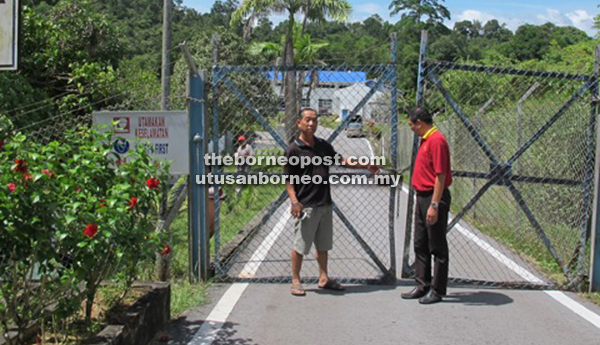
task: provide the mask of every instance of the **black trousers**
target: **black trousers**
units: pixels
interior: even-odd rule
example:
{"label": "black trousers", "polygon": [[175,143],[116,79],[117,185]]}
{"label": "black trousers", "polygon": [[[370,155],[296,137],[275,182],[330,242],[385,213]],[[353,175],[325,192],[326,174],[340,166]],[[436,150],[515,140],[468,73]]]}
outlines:
{"label": "black trousers", "polygon": [[[448,242],[446,237],[449,209],[451,201],[451,196],[449,191],[445,188],[438,209],[438,218],[435,224],[428,226],[426,223],[427,213],[431,203],[433,192],[417,192],[417,198],[415,214],[415,226],[414,249],[416,258],[415,265],[416,281],[421,289],[428,289],[432,288],[438,294],[445,295],[447,286],[449,262]],[[434,258],[433,279],[431,271],[432,267],[432,254]]]}

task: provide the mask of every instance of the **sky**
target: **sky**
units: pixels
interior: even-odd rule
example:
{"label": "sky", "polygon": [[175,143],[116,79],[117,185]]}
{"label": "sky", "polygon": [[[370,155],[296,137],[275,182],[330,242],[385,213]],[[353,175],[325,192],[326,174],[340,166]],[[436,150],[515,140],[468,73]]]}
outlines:
{"label": "sky", "polygon": [[[559,26],[573,26],[585,31],[591,36],[595,36],[598,32],[593,26],[593,18],[600,13],[600,0],[511,0],[507,1],[497,0],[449,0],[442,2],[451,12],[451,20],[445,22],[451,29],[455,22],[463,20],[478,20],[484,23],[491,19],[497,19],[501,23],[505,23],[508,28],[514,31],[522,24],[543,24],[547,22],[551,22]],[[348,0],[353,7],[350,21],[361,21],[374,14],[379,14],[383,19],[394,23],[400,19],[400,14],[390,16],[389,4],[392,0]],[[184,5],[195,9],[201,12],[208,12],[215,0],[183,0]],[[276,24],[285,19],[281,16],[271,16],[270,20]]]}

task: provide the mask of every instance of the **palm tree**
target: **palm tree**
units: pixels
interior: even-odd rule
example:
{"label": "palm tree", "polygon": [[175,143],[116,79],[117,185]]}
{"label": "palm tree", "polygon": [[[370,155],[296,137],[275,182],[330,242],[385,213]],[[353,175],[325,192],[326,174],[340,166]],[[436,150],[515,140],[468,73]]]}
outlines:
{"label": "palm tree", "polygon": [[[336,21],[344,21],[348,19],[351,9],[350,4],[345,0],[245,0],[232,15],[232,26],[245,20],[253,20],[260,16],[272,14],[284,14],[288,16],[288,21],[286,31],[286,36],[282,54],[283,60],[283,65],[287,67],[294,66],[294,49],[293,36],[295,24],[295,14],[304,16],[302,35],[306,28],[307,21],[321,21],[327,18]],[[298,111],[296,76],[295,72],[285,72],[284,87],[285,109],[285,141],[290,143],[294,136],[295,122],[295,117]]]}
{"label": "palm tree", "polygon": [[[302,28],[299,24],[294,27],[294,63],[297,65],[326,65],[324,61],[317,59],[319,50],[329,45],[329,43],[313,43],[310,34],[302,34]],[[280,55],[285,41],[285,35],[283,35],[281,40],[282,44],[270,42],[256,42],[251,44],[249,48],[249,54],[256,56],[262,56],[274,61],[276,66],[281,66],[283,61]],[[303,97],[304,82],[306,77],[306,71],[300,71],[297,76],[297,86],[298,100],[303,98],[310,99],[311,92],[318,84],[318,71],[309,71],[309,83],[306,97]],[[277,78],[273,78],[273,84],[275,87]]]}

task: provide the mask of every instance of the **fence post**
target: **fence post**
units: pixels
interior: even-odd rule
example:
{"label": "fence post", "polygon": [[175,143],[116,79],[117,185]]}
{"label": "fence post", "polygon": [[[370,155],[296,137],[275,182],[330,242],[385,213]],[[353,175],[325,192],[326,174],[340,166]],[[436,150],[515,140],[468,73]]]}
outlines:
{"label": "fence post", "polygon": [[[600,134],[599,132],[600,126],[596,126],[596,147],[595,158],[594,197],[592,223],[591,227],[592,235],[591,240],[590,277],[589,292],[596,292],[600,291],[600,223],[598,218],[600,211],[600,202],[599,198],[600,188]],[[594,83],[591,88],[592,98],[591,109],[592,115],[597,116],[597,108],[599,99],[598,86],[598,81],[600,58],[600,46],[596,46],[595,53],[594,73],[593,77]]]}
{"label": "fence post", "polygon": [[[221,72],[218,66],[219,46],[219,38],[217,34],[213,34],[211,42],[212,48],[213,71],[212,76],[212,101],[213,149],[214,155],[219,155],[219,141],[220,139],[218,101],[218,85],[220,81]],[[213,184],[214,220],[214,236],[215,240],[214,245],[214,262],[215,272],[218,276],[221,274],[220,255],[220,197],[219,189],[221,187],[217,184]],[[215,165],[213,168],[213,174],[215,175],[219,174],[219,166]]]}
{"label": "fence post", "polygon": [[204,163],[205,147],[205,117],[204,94],[204,71],[199,71],[198,75],[190,71],[189,79],[190,81],[189,96],[190,100],[189,107],[189,122],[190,134],[189,138],[190,152],[190,194],[189,201],[191,252],[191,268],[192,272],[191,277],[196,281],[208,279],[209,258],[209,254],[207,230],[207,210],[208,188],[207,184],[198,184],[195,180],[196,176],[206,176],[206,167]]}
{"label": "fence post", "polygon": [[[414,190],[410,186],[410,182],[412,179],[414,160],[415,161],[418,148],[418,138],[416,134],[413,137],[413,147],[411,159],[409,185],[409,192],[407,210],[407,217],[405,229],[405,236],[403,260],[402,278],[409,278],[412,274],[412,270],[409,264],[409,260],[412,236],[412,230],[414,202]],[[418,106],[423,106],[424,100],[425,65],[425,61],[427,54],[427,50],[428,32],[424,29],[421,34],[418,75],[418,80],[416,102]]]}
{"label": "fence post", "polygon": [[[397,99],[397,33],[393,32],[391,36],[391,65],[387,72],[392,74],[390,79],[392,88],[391,91],[391,163],[392,171],[396,171],[397,167],[398,143],[398,122]],[[390,279],[395,283],[397,276],[396,270],[397,264],[396,259],[395,236],[395,224],[396,214],[395,210],[396,206],[398,186],[390,188],[389,217],[389,230],[390,252],[390,261],[391,265],[390,270]]]}

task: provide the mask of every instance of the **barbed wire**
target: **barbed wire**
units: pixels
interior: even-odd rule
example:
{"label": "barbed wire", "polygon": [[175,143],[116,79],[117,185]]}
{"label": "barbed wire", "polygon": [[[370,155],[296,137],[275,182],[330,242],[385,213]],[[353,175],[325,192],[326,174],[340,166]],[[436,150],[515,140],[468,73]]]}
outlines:
{"label": "barbed wire", "polygon": [[[13,121],[15,121],[27,115],[34,113],[38,111],[56,105],[52,103],[50,103],[32,110],[30,109],[24,112],[11,116],[10,113],[18,112],[18,110],[31,107],[35,105],[53,101],[61,97],[70,95],[81,96],[85,96],[94,94],[94,92],[90,91],[82,93],[68,91],[52,97],[39,102],[34,103],[17,108],[7,110],[9,118]],[[85,84],[86,87],[91,87],[101,84],[94,81],[88,84]],[[178,60],[176,61],[172,61],[169,65],[170,68],[180,61]],[[170,74],[167,79],[169,81],[173,78],[173,74]]]}

